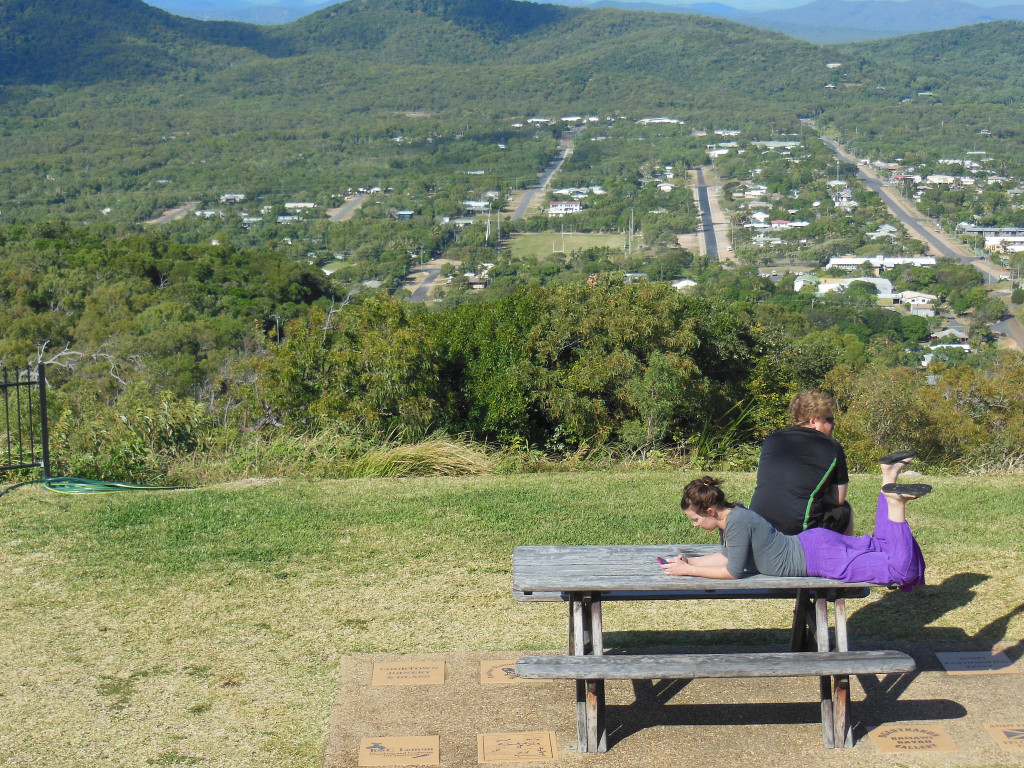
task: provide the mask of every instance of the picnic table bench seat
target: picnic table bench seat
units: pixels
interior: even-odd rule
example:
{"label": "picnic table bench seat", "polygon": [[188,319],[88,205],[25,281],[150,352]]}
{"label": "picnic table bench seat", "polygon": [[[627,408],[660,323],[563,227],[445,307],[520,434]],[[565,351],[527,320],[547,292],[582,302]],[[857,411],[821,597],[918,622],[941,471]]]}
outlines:
{"label": "picnic table bench seat", "polygon": [[522,657],[516,663],[516,675],[530,679],[598,679],[607,680],[772,677],[815,677],[840,675],[906,673],[915,670],[915,662],[908,654],[890,650],[861,650],[840,652],[778,652],[686,654],[552,655]]}

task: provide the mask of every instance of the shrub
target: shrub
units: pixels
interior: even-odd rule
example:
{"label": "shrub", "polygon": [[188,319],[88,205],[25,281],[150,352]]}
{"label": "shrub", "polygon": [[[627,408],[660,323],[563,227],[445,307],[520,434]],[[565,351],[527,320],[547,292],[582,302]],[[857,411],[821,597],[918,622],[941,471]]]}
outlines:
{"label": "shrub", "polygon": [[61,473],[109,481],[128,482],[148,482],[165,479],[172,461],[200,450],[212,426],[212,422],[204,407],[191,398],[177,399],[168,392],[161,393],[155,403],[141,387],[131,387],[112,407],[98,407],[76,414],[69,409],[61,411],[50,432],[54,464]]}

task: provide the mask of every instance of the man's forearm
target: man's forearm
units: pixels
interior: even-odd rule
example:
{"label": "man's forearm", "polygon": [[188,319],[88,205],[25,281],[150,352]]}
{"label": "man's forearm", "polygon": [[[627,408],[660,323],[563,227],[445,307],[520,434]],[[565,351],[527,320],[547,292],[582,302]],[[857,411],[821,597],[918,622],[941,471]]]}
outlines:
{"label": "man's forearm", "polygon": [[845,502],[848,488],[847,484],[829,486],[823,496],[823,500],[834,505],[840,505]]}

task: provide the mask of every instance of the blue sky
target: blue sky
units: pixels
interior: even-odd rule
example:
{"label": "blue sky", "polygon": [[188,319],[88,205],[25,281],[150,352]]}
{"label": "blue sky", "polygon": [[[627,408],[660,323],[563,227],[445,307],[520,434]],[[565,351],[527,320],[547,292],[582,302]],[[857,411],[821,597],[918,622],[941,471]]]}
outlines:
{"label": "blue sky", "polygon": [[[808,4],[811,0],[645,0],[649,2],[656,2],[670,4],[690,5],[707,2],[715,2],[742,10],[757,11],[796,7]],[[962,0],[965,4],[983,7],[995,7],[1001,5],[1016,4],[1017,0]],[[902,2],[906,0],[889,0],[893,2]],[[849,2],[857,2],[860,0],[845,0]],[[557,2],[557,0],[545,0],[552,2]]]}
{"label": "blue sky", "polygon": [[[807,4],[813,0],[624,0],[628,2],[650,2],[671,5],[692,5],[704,3],[716,3],[747,11],[761,11],[782,8],[798,7]],[[270,5],[280,3],[294,6],[311,5],[322,5],[316,0],[243,0],[254,5]],[[967,4],[982,7],[993,7],[1001,5],[1016,4],[1022,0],[961,0]],[[220,5],[219,0],[208,0],[208,4],[213,7]],[[149,4],[161,6],[160,0],[146,0]],[[561,2],[561,0],[534,0],[540,2]],[[907,0],[888,0],[892,2],[904,2]],[[859,2],[863,0],[844,0],[848,2]]]}
{"label": "blue sky", "polygon": [[[643,0],[647,2],[658,2],[663,4],[688,5],[705,2],[718,2],[725,5],[746,10],[763,10],[787,7],[797,7],[811,2],[811,0]],[[1015,4],[1016,0],[961,0],[967,4],[983,7],[992,7],[1009,4]],[[267,5],[279,3],[283,0],[245,0],[254,5]],[[289,5],[318,4],[315,0],[292,0]],[[217,0],[211,0],[211,5],[217,6]],[[889,0],[895,2],[902,2],[906,0]],[[846,0],[850,2],[857,2],[860,0]],[[555,2],[558,0],[545,0],[549,2]]]}

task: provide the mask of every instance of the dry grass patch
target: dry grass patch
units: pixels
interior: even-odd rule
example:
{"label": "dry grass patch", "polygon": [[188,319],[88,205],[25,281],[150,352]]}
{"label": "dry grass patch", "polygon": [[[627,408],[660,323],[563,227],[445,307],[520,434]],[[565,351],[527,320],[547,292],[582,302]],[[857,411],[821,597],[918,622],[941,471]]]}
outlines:
{"label": "dry grass patch", "polygon": [[[688,476],[673,471],[246,483],[188,491],[69,497],[31,486],[0,497],[0,639],[6,652],[0,656],[0,759],[6,765],[95,765],[320,766],[341,656],[358,653],[476,652],[560,648],[564,642],[564,607],[552,604],[516,604],[511,595],[511,552],[525,543],[644,543],[694,541],[699,534],[678,514],[678,492]],[[929,587],[908,595],[879,589],[854,605],[850,621],[853,640],[995,643],[1023,635],[1020,599],[1024,578],[1018,566],[1024,478],[930,478],[937,492],[914,504],[914,518],[929,565]],[[786,636],[790,606],[769,601],[753,606],[709,601],[705,604],[609,604],[605,627],[612,642],[662,644],[769,643]],[[859,513],[873,506],[875,478],[853,478],[853,504]],[[736,498],[749,497],[752,475],[725,475]],[[972,526],[978,499],[1003,513]]]}

